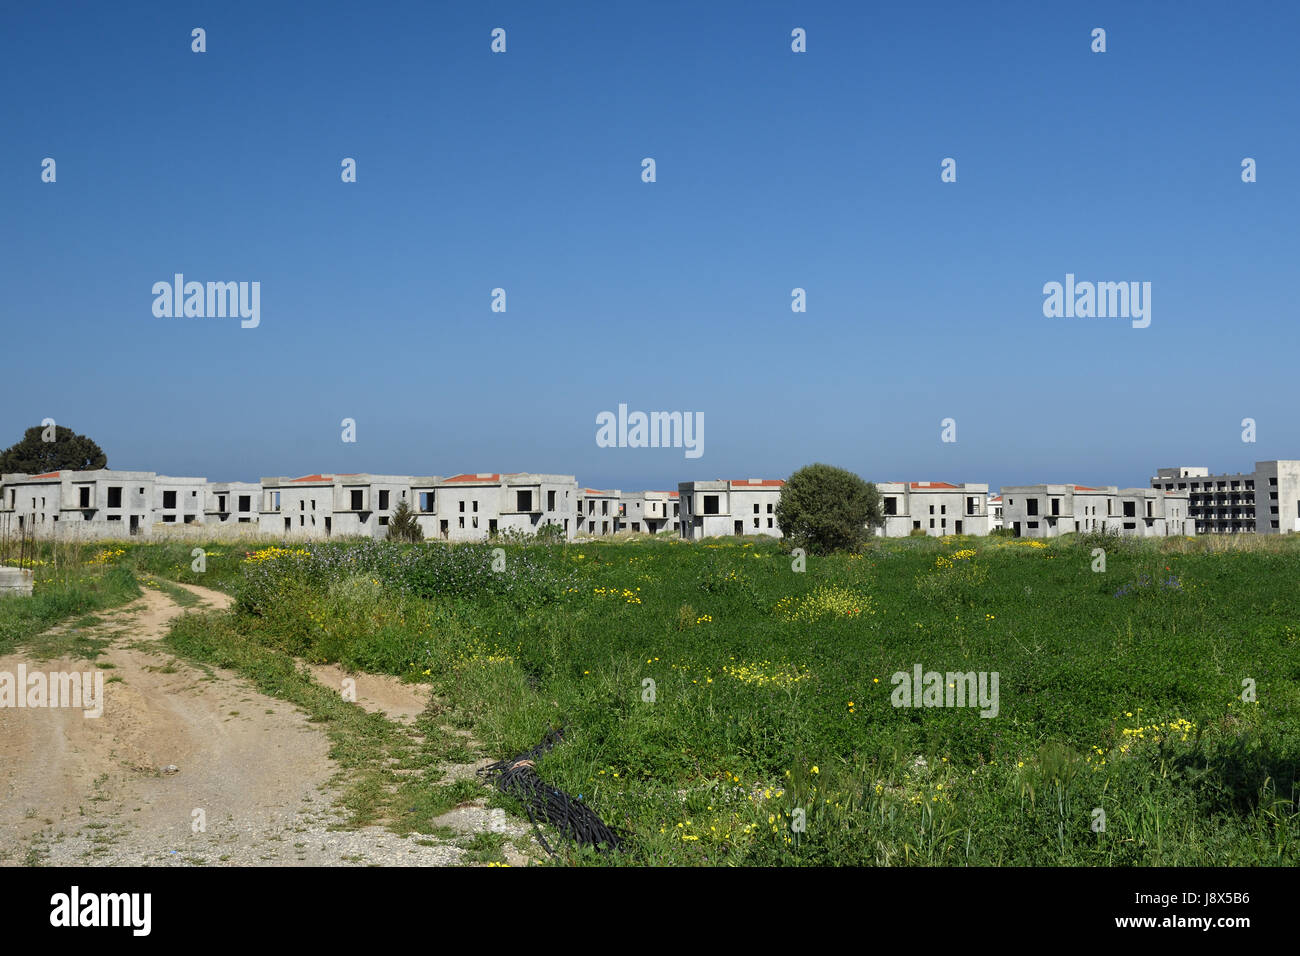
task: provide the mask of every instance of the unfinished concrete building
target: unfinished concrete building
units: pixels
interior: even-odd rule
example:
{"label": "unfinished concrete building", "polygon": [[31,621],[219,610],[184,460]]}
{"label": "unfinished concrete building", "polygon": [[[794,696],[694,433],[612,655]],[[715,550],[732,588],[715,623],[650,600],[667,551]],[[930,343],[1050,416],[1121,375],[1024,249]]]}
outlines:
{"label": "unfinished concrete building", "polygon": [[250,482],[211,482],[207,484],[203,523],[217,525],[260,525],[260,502],[262,490],[261,484]]}
{"label": "unfinished concrete building", "polygon": [[619,499],[619,511],[618,530],[636,533],[657,534],[662,533],[677,534],[680,516],[679,492],[673,491],[647,491],[622,494]]}
{"label": "unfinished concrete building", "polygon": [[1017,537],[1046,538],[1073,532],[1103,531],[1135,536],[1162,536],[1192,534],[1194,525],[1188,514],[1188,497],[1186,492],[1137,488],[1119,489],[1114,486],[1094,487],[1066,484],[1002,487],[1004,526],[1010,528]]}
{"label": "unfinished concrete building", "polygon": [[988,487],[986,483],[953,484],[945,482],[883,482],[876,485],[880,494],[884,523],[878,531],[884,536],[899,537],[923,532],[926,536],[940,536],[952,534],[986,535],[989,530]]}
{"label": "unfinished concrete building", "polygon": [[1256,461],[1254,472],[1211,475],[1205,466],[1183,466],[1159,469],[1151,481],[1152,489],[1185,492],[1190,496],[1189,512],[1198,534],[1254,533],[1259,534],[1293,533],[1300,531],[1300,461],[1292,460]]}
{"label": "unfinished concrete building", "polygon": [[576,534],[578,489],[575,476],[528,473],[474,473],[453,476],[440,481],[432,488],[435,511],[428,520],[437,524],[433,537],[453,541],[471,541],[484,540],[497,533],[513,532],[532,535],[549,525],[558,528],[567,540]]}
{"label": "unfinished concrete building", "polygon": [[407,476],[357,474],[315,474],[297,478],[273,477],[262,478],[259,523],[263,533],[322,538],[334,536],[384,538],[393,512],[401,500],[409,501],[411,477]]}
{"label": "unfinished concrete building", "polygon": [[744,536],[761,535],[782,538],[782,532],[775,519],[775,508],[785,481],[778,479],[751,479],[696,481],[678,483],[680,506],[679,536],[689,541],[712,536]]}
{"label": "unfinished concrete building", "polygon": [[610,535],[617,532],[620,519],[621,491],[616,489],[608,489],[604,490],[584,488],[579,495],[577,516],[579,533],[590,536]]}
{"label": "unfinished concrete building", "polygon": [[[48,536],[117,537],[151,533],[155,515],[155,472],[115,471],[103,469],[94,471],[61,471],[32,476],[11,474],[3,475],[3,510],[12,529],[31,529]],[[185,482],[203,479],[163,479],[167,488],[176,493],[176,504],[180,502],[180,493],[191,488]],[[175,516],[187,513],[181,507],[167,512]]]}
{"label": "unfinished concrete building", "polygon": [[174,524],[183,525],[201,523],[205,520],[208,483],[205,478],[176,477],[157,475],[152,482],[153,494],[152,506],[153,522],[166,525]]}

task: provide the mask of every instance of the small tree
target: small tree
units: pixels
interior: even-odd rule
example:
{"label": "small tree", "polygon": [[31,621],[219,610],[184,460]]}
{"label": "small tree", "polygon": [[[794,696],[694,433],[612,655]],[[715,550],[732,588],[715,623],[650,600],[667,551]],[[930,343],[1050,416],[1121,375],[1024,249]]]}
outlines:
{"label": "small tree", "polygon": [[63,470],[95,470],[107,467],[107,458],[100,446],[88,437],[75,433],[69,427],[54,425],[46,426],[38,425],[27,429],[20,441],[0,453],[0,473],[39,474]]}
{"label": "small tree", "polygon": [[793,544],[815,554],[825,554],[841,550],[853,550],[861,546],[871,533],[871,529],[883,523],[880,495],[875,487],[850,471],[817,462],[794,473],[783,486],[775,514],[784,536]]}
{"label": "small tree", "polygon": [[390,540],[412,542],[419,542],[423,540],[423,530],[417,520],[416,515],[406,500],[400,500],[394,510],[388,525],[388,536]]}

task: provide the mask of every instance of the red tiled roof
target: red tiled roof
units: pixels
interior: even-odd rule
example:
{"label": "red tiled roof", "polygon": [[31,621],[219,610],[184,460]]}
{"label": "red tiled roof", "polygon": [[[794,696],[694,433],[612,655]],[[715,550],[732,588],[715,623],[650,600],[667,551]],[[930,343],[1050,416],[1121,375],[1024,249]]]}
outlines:
{"label": "red tiled roof", "polygon": [[60,476],[60,472],[56,471],[54,472],[48,473],[32,476],[36,479],[51,478],[56,478]]}
{"label": "red tiled roof", "polygon": [[960,486],[944,482],[910,482],[910,488],[921,488],[959,489]]}
{"label": "red tiled roof", "polygon": [[498,473],[485,474],[461,474],[445,479],[443,483],[465,483],[488,482],[499,482],[502,476]]}
{"label": "red tiled roof", "polygon": [[729,484],[756,487],[782,487],[786,481],[778,479],[732,479]]}
{"label": "red tiled roof", "polygon": [[1098,491],[1102,489],[1100,489],[1086,486],[1072,485],[1073,490],[1078,491]]}
{"label": "red tiled roof", "polygon": [[290,480],[293,482],[318,482],[330,480],[326,475],[316,474]]}
{"label": "red tiled roof", "polygon": [[596,495],[614,495],[614,490],[600,490],[587,488],[583,490],[585,494]]}

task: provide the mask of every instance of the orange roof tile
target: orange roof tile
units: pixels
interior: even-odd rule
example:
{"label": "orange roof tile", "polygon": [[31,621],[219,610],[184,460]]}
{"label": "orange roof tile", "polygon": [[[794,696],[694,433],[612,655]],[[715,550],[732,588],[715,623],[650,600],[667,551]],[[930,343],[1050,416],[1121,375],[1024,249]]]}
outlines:
{"label": "orange roof tile", "polygon": [[461,474],[445,479],[443,483],[464,483],[487,482],[499,482],[502,476],[498,473],[482,473],[480,474]]}

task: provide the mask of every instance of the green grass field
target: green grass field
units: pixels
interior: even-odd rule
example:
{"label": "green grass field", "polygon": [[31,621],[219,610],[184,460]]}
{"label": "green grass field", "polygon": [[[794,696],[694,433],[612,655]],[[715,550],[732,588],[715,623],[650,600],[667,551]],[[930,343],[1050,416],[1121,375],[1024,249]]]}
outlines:
{"label": "green grass field", "polygon": [[[33,592],[30,597],[0,597],[0,655],[9,654],[21,646],[44,656],[67,652],[79,656],[94,657],[99,648],[73,635],[63,637],[47,645],[32,646],[33,640],[50,628],[83,614],[125,604],[140,594],[139,584],[131,570],[116,564],[116,545],[102,547],[73,547],[45,544],[35,557],[23,562],[34,571]],[[19,565],[15,554],[9,564]]]}
{"label": "green grass field", "polygon": [[[203,572],[191,570],[189,545],[129,545],[122,562],[142,572],[228,589],[238,598],[233,613],[181,618],[171,640],[182,654],[269,674],[301,656],[432,683],[448,721],[470,728],[494,758],[531,748],[550,727],[563,725],[567,739],[539,763],[539,772],[632,837],[627,851],[608,857],[567,852],[568,862],[753,865],[1247,865],[1300,863],[1300,600],[1293,583],[1300,566],[1300,539],[1108,541],[1105,572],[1094,571],[1093,542],[928,537],[872,542],[862,554],[809,559],[801,573],[777,542],[640,540],[504,548],[504,567],[494,571],[492,546],[407,546],[357,542],[264,548],[210,546]],[[892,675],[924,671],[998,674],[997,716],[982,716],[980,707],[894,707]]]}

